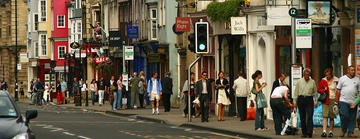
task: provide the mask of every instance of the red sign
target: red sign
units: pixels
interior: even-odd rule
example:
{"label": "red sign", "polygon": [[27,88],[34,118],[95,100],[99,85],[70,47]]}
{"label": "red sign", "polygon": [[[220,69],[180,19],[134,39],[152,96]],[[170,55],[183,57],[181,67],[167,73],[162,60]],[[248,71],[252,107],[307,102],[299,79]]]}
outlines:
{"label": "red sign", "polygon": [[110,59],[110,57],[96,57],[95,60],[96,63],[101,63]]}
{"label": "red sign", "polygon": [[190,26],[191,22],[190,18],[186,17],[176,17],[176,27],[175,31],[178,32],[190,32]]}

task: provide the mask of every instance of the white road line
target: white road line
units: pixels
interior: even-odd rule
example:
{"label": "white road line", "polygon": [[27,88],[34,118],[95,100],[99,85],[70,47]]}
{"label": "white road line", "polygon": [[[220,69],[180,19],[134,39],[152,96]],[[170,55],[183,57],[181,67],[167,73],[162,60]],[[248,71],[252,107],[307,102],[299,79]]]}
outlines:
{"label": "white road line", "polygon": [[91,139],[91,138],[83,136],[78,136],[79,138],[86,139]]}
{"label": "white road line", "polygon": [[72,136],[74,136],[76,135],[68,132],[63,132],[64,134]]}

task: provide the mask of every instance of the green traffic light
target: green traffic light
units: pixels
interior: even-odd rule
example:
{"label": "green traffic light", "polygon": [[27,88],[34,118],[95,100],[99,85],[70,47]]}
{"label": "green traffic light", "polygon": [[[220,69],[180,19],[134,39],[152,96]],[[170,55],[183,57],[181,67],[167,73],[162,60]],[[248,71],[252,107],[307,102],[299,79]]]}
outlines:
{"label": "green traffic light", "polygon": [[203,51],[203,49],[204,51],[206,46],[204,44],[200,44],[199,47],[199,49]]}

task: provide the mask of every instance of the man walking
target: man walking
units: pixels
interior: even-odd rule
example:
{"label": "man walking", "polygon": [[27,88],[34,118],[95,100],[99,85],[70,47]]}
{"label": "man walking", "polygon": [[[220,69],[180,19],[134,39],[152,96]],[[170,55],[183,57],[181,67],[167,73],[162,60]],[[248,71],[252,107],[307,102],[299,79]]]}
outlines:
{"label": "man walking", "polygon": [[198,96],[200,100],[201,114],[201,122],[210,122],[208,121],[209,113],[209,104],[211,100],[212,94],[212,87],[210,82],[207,78],[207,72],[205,71],[203,71],[201,80],[199,80],[196,84],[196,92],[197,98]]}
{"label": "man walking", "polygon": [[163,92],[163,100],[164,104],[165,112],[170,112],[171,105],[170,102],[170,98],[172,94],[172,86],[173,88],[172,78],[170,78],[171,74],[169,71],[167,74],[166,72],[166,77],[164,78],[162,82]]}
{"label": "man walking", "polygon": [[294,99],[294,107],[298,106],[299,111],[300,115],[301,124],[302,132],[302,137],[312,137],[313,129],[313,120],[314,106],[316,109],[317,105],[317,87],[314,80],[310,78],[311,70],[306,68],[303,73],[303,78],[302,78],[297,82],[295,90]]}
{"label": "man walking", "polygon": [[97,88],[98,86],[99,101],[99,106],[102,106],[103,104],[104,93],[106,88],[105,85],[106,87],[104,80],[103,76],[102,78],[101,76],[100,81],[98,81]]}
{"label": "man walking", "polygon": [[81,106],[81,98],[80,85],[76,77],[75,76],[74,81],[72,87],[73,87],[72,90],[73,94],[75,99],[74,100],[75,106]]}
{"label": "man walking", "polygon": [[36,100],[35,102],[37,102],[34,104],[41,105],[41,101],[43,97],[44,88],[44,84],[40,81],[40,78],[37,78],[37,83],[36,81],[34,89],[36,93]]}
{"label": "man walking", "polygon": [[360,85],[360,81],[359,78],[355,76],[355,68],[354,66],[350,66],[347,70],[347,74],[340,78],[337,86],[336,97],[336,101],[339,102],[340,100],[339,106],[340,110],[341,128],[340,137],[344,137],[346,132],[347,132],[349,137],[351,138],[355,138],[358,136],[355,136],[354,132],[356,117],[357,107],[351,108],[350,105],[353,104],[358,94],[360,88],[359,83]]}
{"label": "man walking", "polygon": [[148,82],[148,86],[147,91],[149,98],[150,96],[150,101],[152,101],[152,114],[155,115],[155,102],[156,104],[156,114],[159,115],[159,103],[160,97],[162,94],[162,88],[161,83],[159,79],[157,79],[157,72],[155,72],[152,77]]}
{"label": "man walking", "polygon": [[132,79],[130,80],[131,90],[131,99],[130,103],[131,103],[130,107],[132,108],[136,108],[135,109],[139,106],[140,106],[139,101],[139,83],[141,79],[137,76],[137,72],[134,72],[133,75]]}
{"label": "man walking", "polygon": [[242,71],[241,73],[240,71],[239,76],[234,82],[233,89],[236,90],[236,94],[237,104],[238,115],[240,116],[240,121],[245,121],[247,117],[247,97],[250,96],[249,86],[248,82],[244,77]]}

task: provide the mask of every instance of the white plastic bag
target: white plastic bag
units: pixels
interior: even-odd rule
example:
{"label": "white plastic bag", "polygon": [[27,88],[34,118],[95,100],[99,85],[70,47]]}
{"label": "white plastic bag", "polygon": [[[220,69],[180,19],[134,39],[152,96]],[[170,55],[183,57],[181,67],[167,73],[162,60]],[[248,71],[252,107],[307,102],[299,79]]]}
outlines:
{"label": "white plastic bag", "polygon": [[127,104],[127,98],[122,98],[122,104],[125,105]]}
{"label": "white plastic bag", "polygon": [[298,117],[296,111],[292,111],[294,112],[291,112],[291,116],[290,120],[291,120],[290,126],[294,128],[297,128]]}
{"label": "white plastic bag", "polygon": [[192,103],[197,104],[200,102],[199,99],[200,98],[196,98]]}

